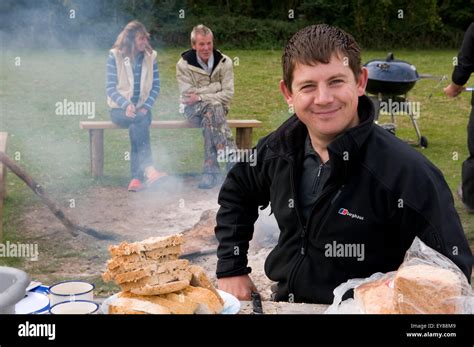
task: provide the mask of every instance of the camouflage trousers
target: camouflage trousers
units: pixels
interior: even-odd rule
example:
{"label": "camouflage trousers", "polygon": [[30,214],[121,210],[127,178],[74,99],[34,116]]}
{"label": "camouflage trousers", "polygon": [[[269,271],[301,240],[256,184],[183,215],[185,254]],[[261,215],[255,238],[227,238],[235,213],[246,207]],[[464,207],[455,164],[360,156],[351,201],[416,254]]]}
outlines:
{"label": "camouflage trousers", "polygon": [[193,105],[185,107],[184,112],[185,117],[192,123],[201,127],[204,139],[204,156],[203,173],[218,174],[220,170],[218,159],[219,152],[229,150],[236,150],[236,146],[232,137],[232,133],[227,124],[226,115],[227,112],[221,104],[214,105],[202,102],[198,102]]}

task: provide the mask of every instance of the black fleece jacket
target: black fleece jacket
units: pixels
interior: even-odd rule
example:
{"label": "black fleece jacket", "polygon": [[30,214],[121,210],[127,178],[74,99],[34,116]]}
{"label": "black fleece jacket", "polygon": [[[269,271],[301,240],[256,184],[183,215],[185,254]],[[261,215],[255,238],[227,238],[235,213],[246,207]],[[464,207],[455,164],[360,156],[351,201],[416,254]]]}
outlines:
{"label": "black fleece jacket", "polygon": [[274,132],[259,141],[257,147],[257,164],[239,163],[230,171],[221,189],[218,200],[220,207],[217,216],[216,236],[219,242],[217,272],[218,278],[247,274],[252,270],[247,265],[247,253],[259,207],[270,204],[280,230],[279,242],[266,259],[265,272],[271,280],[278,282],[277,301],[332,303],[334,287],[352,278],[367,277],[376,272],[389,272],[397,269],[416,235],[428,245],[450,258],[470,280],[473,259],[448,187],[441,172],[421,154],[388,132],[373,123],[374,111],[372,103],[365,95],[359,98],[358,112],[361,123],[338,136],[328,147],[332,171],[319,198],[315,203],[307,223],[303,225],[297,197],[303,159],[307,127],[294,115]]}
{"label": "black fleece jacket", "polygon": [[464,85],[468,80],[470,76],[474,71],[474,23],[471,23],[466,32],[463,39],[462,45],[460,51],[458,55],[458,62],[453,71],[452,76],[452,81],[458,85]]}
{"label": "black fleece jacket", "polygon": [[[458,60],[457,64],[454,69],[452,75],[452,81],[458,85],[462,86],[469,80],[470,76],[474,71],[474,21],[468,28],[463,38],[462,46],[458,55]],[[474,106],[474,91],[471,98],[471,105]]]}

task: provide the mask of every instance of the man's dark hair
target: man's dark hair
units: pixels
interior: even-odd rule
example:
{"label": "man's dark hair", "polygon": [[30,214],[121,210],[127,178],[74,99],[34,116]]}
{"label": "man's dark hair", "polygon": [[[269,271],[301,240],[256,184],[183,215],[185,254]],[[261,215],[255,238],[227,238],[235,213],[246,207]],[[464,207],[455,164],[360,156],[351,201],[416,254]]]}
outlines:
{"label": "man's dark hair", "polygon": [[337,54],[343,61],[347,61],[347,63],[353,72],[356,79],[358,78],[361,71],[361,65],[360,48],[355,40],[351,35],[336,27],[330,26],[326,24],[319,24],[305,27],[296,33],[288,42],[285,48],[282,56],[283,78],[285,84],[290,91],[293,78],[293,72],[297,63],[313,66],[319,63],[328,64],[333,54]]}

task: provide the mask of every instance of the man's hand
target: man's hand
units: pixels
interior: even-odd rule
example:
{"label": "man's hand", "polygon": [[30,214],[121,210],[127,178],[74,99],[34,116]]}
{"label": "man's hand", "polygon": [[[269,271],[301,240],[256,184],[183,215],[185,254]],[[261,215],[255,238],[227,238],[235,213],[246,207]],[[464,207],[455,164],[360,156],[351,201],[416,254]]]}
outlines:
{"label": "man's hand", "polygon": [[135,106],[132,104],[131,104],[127,106],[125,114],[126,114],[126,116],[130,118],[134,118],[136,116],[135,112],[136,112]]}
{"label": "man's hand", "polygon": [[189,94],[185,94],[183,99],[183,103],[187,105],[193,105],[199,101],[200,101],[200,96],[195,93],[187,93]]}
{"label": "man's hand", "polygon": [[248,275],[242,275],[240,276],[227,277],[218,279],[218,288],[233,295],[239,299],[239,300],[243,300],[247,301],[251,300],[251,292],[253,291],[258,292],[256,287]]}
{"label": "man's hand", "polygon": [[454,83],[450,83],[445,89],[444,87],[444,92],[448,97],[453,98],[459,95],[464,89],[464,87],[462,86],[460,86]]}

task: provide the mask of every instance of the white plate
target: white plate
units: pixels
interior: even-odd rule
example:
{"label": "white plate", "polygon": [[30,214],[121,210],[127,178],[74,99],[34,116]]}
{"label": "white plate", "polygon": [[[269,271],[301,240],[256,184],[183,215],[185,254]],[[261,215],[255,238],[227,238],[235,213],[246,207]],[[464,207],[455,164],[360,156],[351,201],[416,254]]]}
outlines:
{"label": "white plate", "polygon": [[41,314],[48,313],[50,301],[46,291],[42,290],[40,286],[39,290],[35,290],[27,292],[24,298],[18,302],[15,306],[15,314]]}
{"label": "white plate", "polygon": [[224,301],[224,307],[222,311],[221,310],[221,314],[236,314],[239,312],[241,305],[239,300],[234,296],[233,295],[218,289],[219,290],[217,290],[221,297]]}
{"label": "white plate", "polygon": [[118,293],[111,296],[104,300],[101,306],[101,310],[102,314],[108,314],[108,308],[110,304],[110,303],[114,302],[117,298],[118,297]]}
{"label": "white plate", "polygon": [[[228,293],[221,290],[217,290],[220,295],[224,301],[224,307],[220,314],[237,314],[240,309],[240,301],[234,296]],[[115,294],[104,300],[101,306],[101,310],[103,314],[108,314],[108,308],[109,304],[116,300],[119,294]]]}

